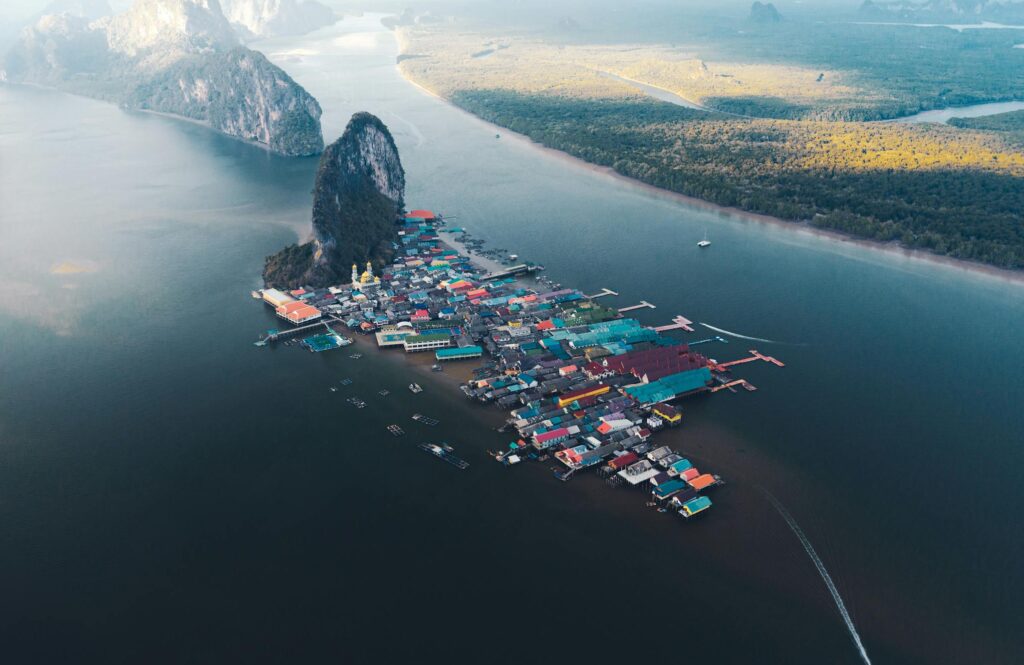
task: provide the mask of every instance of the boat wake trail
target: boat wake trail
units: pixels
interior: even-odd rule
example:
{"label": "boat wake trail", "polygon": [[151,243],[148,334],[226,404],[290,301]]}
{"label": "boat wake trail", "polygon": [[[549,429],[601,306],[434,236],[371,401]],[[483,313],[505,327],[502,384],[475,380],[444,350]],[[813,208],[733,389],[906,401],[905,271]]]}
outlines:
{"label": "boat wake trail", "polygon": [[862,659],[866,665],[872,664],[847,609],[829,573],[808,539],[793,517],[779,500],[764,488],[760,488],[800,541],[804,549],[814,564],[827,587]]}
{"label": "boat wake trail", "polygon": [[784,344],[786,343],[773,340],[743,335],[716,327],[700,321],[701,325],[711,330],[736,338],[775,344]]}

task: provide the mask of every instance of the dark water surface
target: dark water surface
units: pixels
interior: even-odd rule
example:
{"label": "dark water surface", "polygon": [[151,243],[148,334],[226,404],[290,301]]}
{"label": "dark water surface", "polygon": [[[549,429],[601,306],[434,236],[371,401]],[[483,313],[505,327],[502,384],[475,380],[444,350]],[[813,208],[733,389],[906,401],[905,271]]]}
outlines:
{"label": "dark water surface", "polygon": [[[763,486],[785,503],[827,566],[874,663],[1012,663],[1024,661],[1021,503],[1024,291],[1020,285],[684,206],[545,155],[427,97],[397,76],[394,41],[369,17],[302,39],[260,45],[323,103],[328,141],[357,109],[377,113],[394,131],[408,173],[410,205],[442,210],[491,243],[545,264],[555,279],[588,290],[615,288],[619,307],[646,298],[659,306],[639,316],[652,324],[679,315],[775,343],[738,340],[711,349],[717,359],[738,358],[754,347],[786,361],[784,370],[759,363],[739,371],[761,390],[691,400],[674,443],[728,480],[705,519],[689,525],[643,508],[644,497],[585,476],[558,484],[542,464],[503,469],[484,455],[505,440],[491,430],[496,412],[466,405],[452,388],[425,374],[423,395],[409,395],[410,368],[398,354],[308,354],[292,348],[256,349],[251,343],[273,320],[249,295],[265,257],[306,227],[315,159],[283,160],[191,125],[52,92],[0,86],[0,641],[6,662],[516,662],[620,662],[651,661],[862,663],[828,590],[794,535],[760,492]],[[414,448],[425,437],[447,438],[473,466],[461,473]],[[409,421],[413,411],[442,419],[436,430]],[[358,394],[371,404],[358,412],[343,399]],[[402,440],[385,433],[393,421],[410,433]],[[354,383],[335,394],[326,389],[345,376]],[[695,249],[706,228],[714,246]]]}

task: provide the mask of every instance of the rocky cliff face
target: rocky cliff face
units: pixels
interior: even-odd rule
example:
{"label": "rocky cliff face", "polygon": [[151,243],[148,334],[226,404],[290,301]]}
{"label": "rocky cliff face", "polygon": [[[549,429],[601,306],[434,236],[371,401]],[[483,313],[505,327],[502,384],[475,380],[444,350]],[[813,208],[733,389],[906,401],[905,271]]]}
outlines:
{"label": "rocky cliff face", "polygon": [[259,142],[275,152],[287,155],[318,154],[323,146],[319,104],[303,88],[261,54],[241,47],[217,0],[138,0],[127,13],[92,21],[66,13],[45,16],[24,31],[19,42],[6,56],[4,75],[8,80],[48,85],[119,103],[127,107],[166,112],[201,121],[231,136]]}
{"label": "rocky cliff face", "polygon": [[782,16],[772,3],[763,3],[756,1],[752,4],[749,16],[749,21],[760,24],[768,24],[781,22]]}
{"label": "rocky cliff face", "polygon": [[303,245],[294,245],[267,259],[263,280],[269,286],[292,288],[301,285],[323,286],[347,282],[353,263],[361,265],[367,261],[382,265],[391,259],[396,234],[395,219],[404,204],[405,175],[396,146],[388,129],[377,117],[367,113],[358,113],[352,117],[342,136],[324,150],[316,176],[312,214],[313,240]]}
{"label": "rocky cliff face", "polygon": [[239,43],[217,0],[137,0],[128,11],[96,23],[96,28],[104,31],[111,51],[135,60],[136,66],[156,69],[168,65],[186,55],[215,53],[233,48]]}
{"label": "rocky cliff face", "polygon": [[272,37],[303,34],[334,23],[338,18],[332,9],[315,0],[220,0],[224,14],[241,37],[246,40],[262,37]]}
{"label": "rocky cliff face", "polygon": [[136,87],[125,99],[125,104],[132,108],[157,110],[199,120],[224,133],[265,145],[272,151],[286,155],[316,155],[324,148],[319,121],[321,110],[317,101],[283,71],[268,61],[261,53],[240,47],[227,52],[183,59]]}

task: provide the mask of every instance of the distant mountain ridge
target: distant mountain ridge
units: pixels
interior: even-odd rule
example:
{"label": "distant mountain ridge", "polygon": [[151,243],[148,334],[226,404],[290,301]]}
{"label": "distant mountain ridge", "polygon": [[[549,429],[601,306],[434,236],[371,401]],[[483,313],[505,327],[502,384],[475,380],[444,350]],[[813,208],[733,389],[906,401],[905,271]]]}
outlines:
{"label": "distant mountain ridge", "polygon": [[93,20],[67,12],[44,16],[23,31],[19,41],[6,55],[2,77],[9,81],[41,84],[119,103],[127,108],[166,112],[202,122],[223,133],[258,143],[281,155],[317,155],[324,145],[320,125],[321,108],[315,99],[283,71],[259,53],[243,47],[216,0],[137,0],[126,13]]}
{"label": "distant mountain ridge", "polygon": [[878,20],[890,20],[927,22],[953,21],[967,23],[986,21],[1024,23],[1024,2],[1017,0],[926,0],[922,2],[912,2],[908,0],[895,0],[891,2],[870,0],[865,0],[860,9],[860,14],[866,18]]}
{"label": "distant mountain ridge", "polygon": [[339,18],[331,8],[315,0],[221,0],[221,5],[224,15],[238,34],[244,40],[266,37],[275,37],[304,34],[313,30],[335,23]]}

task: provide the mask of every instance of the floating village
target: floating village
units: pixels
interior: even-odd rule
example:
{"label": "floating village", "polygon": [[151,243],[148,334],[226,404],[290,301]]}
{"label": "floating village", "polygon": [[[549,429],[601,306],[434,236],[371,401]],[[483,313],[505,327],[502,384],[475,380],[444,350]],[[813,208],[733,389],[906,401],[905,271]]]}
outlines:
{"label": "floating village", "polygon": [[[251,294],[271,307],[288,326],[268,331],[256,344],[300,344],[313,352],[325,352],[353,344],[342,332],[374,338],[379,348],[396,348],[408,353],[433,353],[436,372],[452,361],[473,360],[478,364],[460,388],[468,399],[497,406],[509,415],[501,431],[515,434],[504,450],[489,451],[496,461],[509,467],[527,461],[549,462],[556,478],[566,482],[575,474],[592,468],[612,485],[645,489],[648,506],[690,519],[712,507],[711,493],[725,482],[719,475],[697,467],[681,453],[657,442],[657,432],[682,424],[681,401],[695,394],[757,389],[746,380],[732,376],[733,367],[758,360],[782,367],[783,362],[754,350],[734,361],[718,362],[696,350],[710,343],[728,341],[719,336],[685,342],[665,334],[671,331],[697,332],[681,314],[664,326],[646,327],[628,313],[655,306],[645,301],[617,309],[602,305],[599,299],[619,294],[606,288],[593,296],[550,282],[537,264],[519,263],[517,255],[483,248],[483,243],[428,210],[414,210],[400,217],[394,262],[376,276],[371,265],[352,268],[351,283],[319,289],[262,289]],[[420,449],[463,470],[470,466],[447,443],[419,443]],[[488,272],[470,259],[473,252],[501,268]],[[436,419],[416,413],[412,419],[434,426]],[[403,436],[405,432],[396,424],[387,427],[392,436]],[[359,409],[367,404],[352,396],[348,400]],[[410,383],[409,391],[422,392],[420,384]],[[456,242],[444,242],[441,232]]]}

